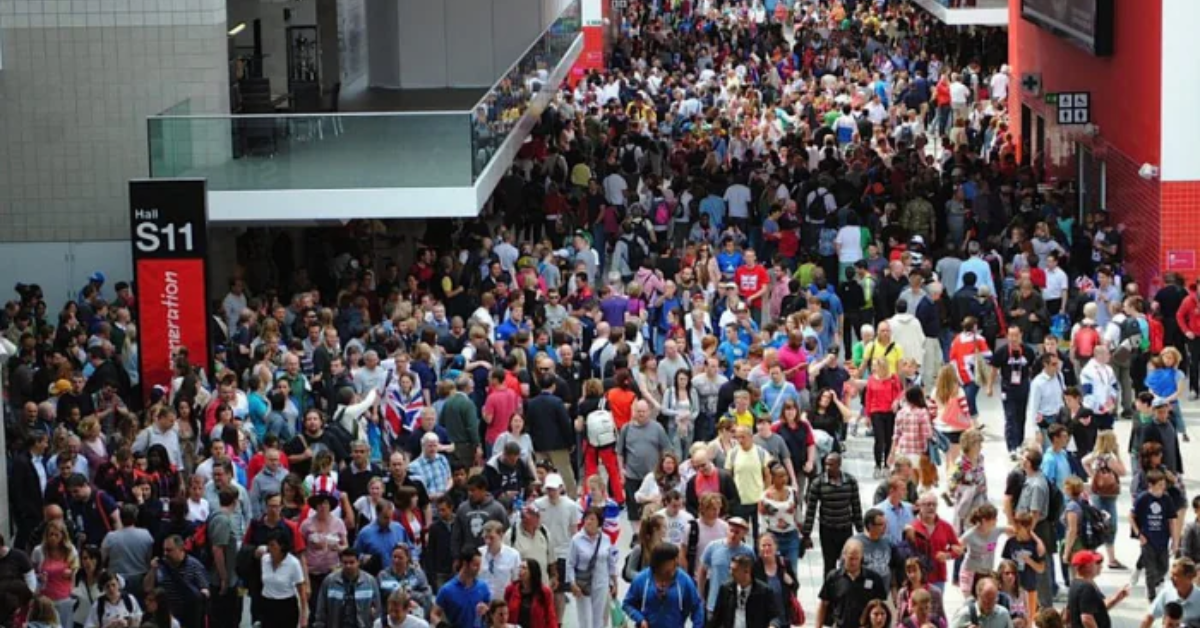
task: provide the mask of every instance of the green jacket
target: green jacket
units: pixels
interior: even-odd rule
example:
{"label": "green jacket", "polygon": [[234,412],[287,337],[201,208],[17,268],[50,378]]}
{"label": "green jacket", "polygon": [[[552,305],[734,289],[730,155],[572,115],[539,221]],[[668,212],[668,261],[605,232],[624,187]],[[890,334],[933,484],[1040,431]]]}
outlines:
{"label": "green jacket", "polygon": [[455,392],[447,398],[442,408],[439,421],[447,431],[452,442],[456,444],[468,444],[474,447],[480,444],[478,425],[479,423],[478,411],[473,401],[466,395],[460,392]]}

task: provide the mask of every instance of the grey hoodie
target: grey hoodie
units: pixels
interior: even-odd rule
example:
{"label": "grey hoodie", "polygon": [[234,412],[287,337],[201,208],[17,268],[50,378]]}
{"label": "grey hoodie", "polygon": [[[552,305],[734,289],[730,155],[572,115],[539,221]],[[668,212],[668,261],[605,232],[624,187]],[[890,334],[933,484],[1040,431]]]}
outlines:
{"label": "grey hoodie", "polygon": [[508,526],[508,515],[505,508],[490,495],[487,495],[484,500],[474,505],[469,499],[460,504],[457,510],[451,536],[451,555],[456,558],[461,555],[464,549],[474,550],[483,545],[482,533],[484,525],[489,521],[496,521]]}

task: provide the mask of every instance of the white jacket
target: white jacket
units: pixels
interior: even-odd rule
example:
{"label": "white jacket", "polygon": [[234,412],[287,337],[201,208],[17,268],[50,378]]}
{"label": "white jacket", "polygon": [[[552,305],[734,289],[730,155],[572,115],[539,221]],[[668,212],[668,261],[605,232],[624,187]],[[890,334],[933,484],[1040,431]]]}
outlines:
{"label": "white jacket", "polygon": [[893,341],[901,348],[903,357],[916,359],[919,364],[924,354],[925,335],[919,321],[911,313],[895,314],[889,321],[891,328]]}
{"label": "white jacket", "polygon": [[1098,415],[1106,404],[1114,409],[1119,405],[1120,393],[1118,379],[1111,366],[1103,364],[1092,358],[1079,373],[1079,387],[1083,395],[1082,400],[1082,405]]}

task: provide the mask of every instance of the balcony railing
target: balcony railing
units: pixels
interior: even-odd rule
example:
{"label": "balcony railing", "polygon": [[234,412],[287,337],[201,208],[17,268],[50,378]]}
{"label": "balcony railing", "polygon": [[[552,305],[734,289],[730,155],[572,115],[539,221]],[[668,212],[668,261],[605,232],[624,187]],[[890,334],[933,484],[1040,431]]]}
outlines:
{"label": "balcony railing", "polygon": [[190,115],[186,101],[147,120],[151,176],[157,178],[191,176],[208,178],[210,191],[347,189],[356,188],[444,188],[473,186],[512,133],[527,131],[558,85],[547,84],[569,55],[581,34],[580,0],[573,1],[471,109],[455,111],[237,115]]}

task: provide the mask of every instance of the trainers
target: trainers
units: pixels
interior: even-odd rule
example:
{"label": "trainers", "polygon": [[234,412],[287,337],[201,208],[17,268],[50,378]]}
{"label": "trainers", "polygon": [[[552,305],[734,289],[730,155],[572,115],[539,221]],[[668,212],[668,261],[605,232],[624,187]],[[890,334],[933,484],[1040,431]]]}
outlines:
{"label": "trainers", "polygon": [[1130,582],[1130,586],[1135,588],[1139,584],[1142,572],[1142,568],[1135,568],[1131,576]]}
{"label": "trainers", "polygon": [[1183,442],[1187,443],[1191,441],[1190,440],[1189,434],[1185,433],[1181,435],[1182,437]]}

